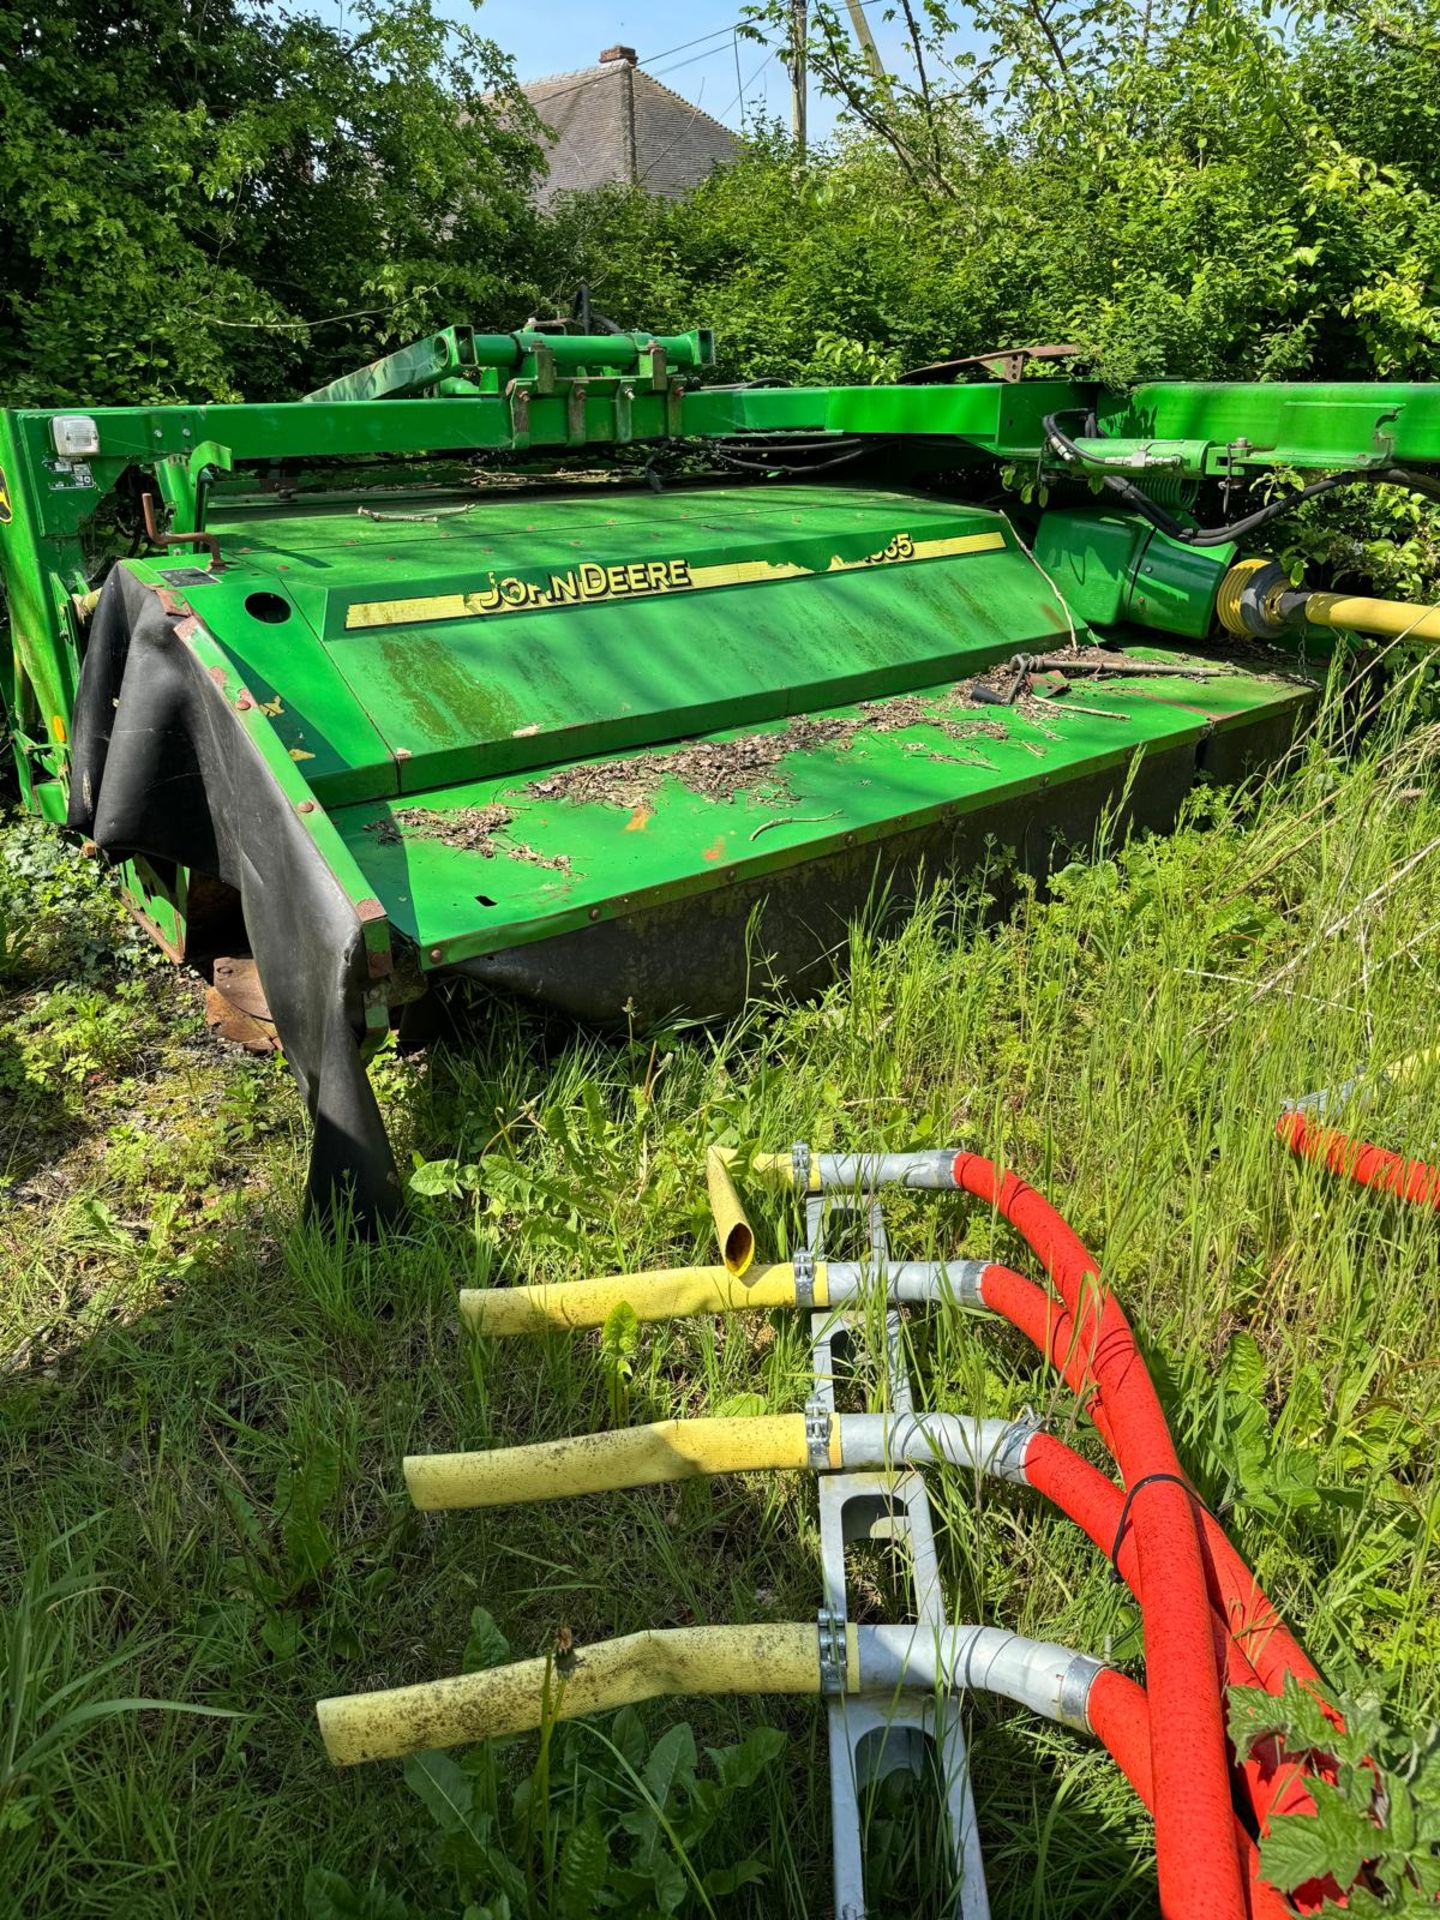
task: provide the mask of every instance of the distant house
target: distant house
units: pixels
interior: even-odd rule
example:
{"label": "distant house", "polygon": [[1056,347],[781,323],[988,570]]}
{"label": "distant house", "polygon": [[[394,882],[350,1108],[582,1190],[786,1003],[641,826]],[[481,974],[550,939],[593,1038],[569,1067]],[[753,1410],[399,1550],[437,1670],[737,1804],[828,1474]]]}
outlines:
{"label": "distant house", "polygon": [[600,53],[598,65],[577,72],[556,75],[524,85],[523,91],[553,136],[542,142],[550,172],[534,193],[538,204],[545,207],[559,192],[617,184],[635,185],[660,196],[675,198],[700,182],[717,165],[735,158],[741,146],[737,134],[638,68],[634,49],[616,46]]}

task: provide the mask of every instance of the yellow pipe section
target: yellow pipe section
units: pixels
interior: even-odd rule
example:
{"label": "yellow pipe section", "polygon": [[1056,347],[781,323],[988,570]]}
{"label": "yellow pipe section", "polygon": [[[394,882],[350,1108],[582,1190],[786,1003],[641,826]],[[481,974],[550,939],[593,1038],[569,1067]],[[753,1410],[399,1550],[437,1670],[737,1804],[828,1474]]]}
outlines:
{"label": "yellow pipe section", "polygon": [[[784,1187],[794,1188],[794,1162],[791,1152],[766,1152],[754,1155],[750,1170],[757,1177],[771,1180]],[[817,1156],[812,1155],[810,1166],[809,1192],[821,1192],[821,1175]]]}
{"label": "yellow pipe section", "polygon": [[1440,642],[1440,607],[1420,607],[1404,602],[1326,592],[1312,592],[1306,597],[1304,617],[1313,624],[1330,629],[1347,629],[1390,639],[1410,639],[1427,642]]}
{"label": "yellow pipe section", "polygon": [[[628,1303],[641,1321],[653,1321],[733,1310],[792,1306],[796,1303],[793,1264],[786,1262],[759,1267],[742,1282],[722,1266],[664,1269],[550,1285],[460,1291],[460,1317],[474,1330],[494,1337],[601,1326],[617,1305]],[[825,1263],[818,1263],[814,1283],[815,1305],[829,1305]]]}
{"label": "yellow pipe section", "polygon": [[[408,1456],[404,1461],[404,1474],[413,1505],[424,1511],[518,1504],[674,1481],[726,1472],[801,1469],[809,1463],[803,1414],[666,1420],[649,1425],[477,1452]],[[838,1423],[832,1423],[832,1451],[838,1448]]]}
{"label": "yellow pipe section", "polygon": [[647,1630],[547,1659],[541,1658],[411,1686],[323,1700],[316,1704],[320,1730],[330,1761],[341,1766],[536,1730],[546,1720],[567,1720],[671,1695],[771,1693],[814,1696],[821,1690],[818,1634],[814,1624],[762,1624]]}
{"label": "yellow pipe section", "polygon": [[733,1156],[726,1150],[713,1146],[707,1152],[706,1175],[709,1200],[725,1269],[738,1279],[750,1269],[754,1256],[754,1234],[737,1193],[729,1169],[729,1159]]}
{"label": "yellow pipe section", "polygon": [[1440,1048],[1431,1048],[1420,1051],[1388,1065],[1381,1070],[1382,1077],[1392,1084],[1402,1084],[1428,1069],[1440,1058]]}

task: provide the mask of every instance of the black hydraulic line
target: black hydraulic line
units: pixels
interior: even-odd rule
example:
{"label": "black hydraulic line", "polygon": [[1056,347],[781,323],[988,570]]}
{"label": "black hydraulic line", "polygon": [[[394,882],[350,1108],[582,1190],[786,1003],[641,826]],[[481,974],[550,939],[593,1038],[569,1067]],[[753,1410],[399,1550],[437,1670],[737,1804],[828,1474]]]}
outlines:
{"label": "black hydraulic line", "polygon": [[737,470],[779,476],[814,474],[849,465],[864,457],[868,449],[863,444],[827,459],[817,461],[781,462],[773,464],[762,461],[745,459],[719,445],[712,449],[715,457],[728,467]]}
{"label": "black hydraulic line", "polygon": [[739,449],[747,452],[768,451],[790,452],[829,451],[836,449],[846,452],[863,448],[867,443],[863,436],[840,436],[810,435],[791,439],[759,432],[728,434],[718,438],[717,444],[726,449]]}
{"label": "black hydraulic line", "polygon": [[1235,521],[1211,528],[1189,528],[1123,476],[1108,469],[1104,460],[1083,450],[1058,426],[1058,415],[1052,414],[1044,418],[1043,427],[1049,443],[1065,458],[1103,471],[1103,485],[1122,499],[1153,526],[1178,542],[1200,548],[1227,544],[1252,533],[1295,510],[1306,501],[1343,486],[1355,484],[1389,484],[1402,487],[1440,503],[1440,482],[1399,466],[1328,475]]}

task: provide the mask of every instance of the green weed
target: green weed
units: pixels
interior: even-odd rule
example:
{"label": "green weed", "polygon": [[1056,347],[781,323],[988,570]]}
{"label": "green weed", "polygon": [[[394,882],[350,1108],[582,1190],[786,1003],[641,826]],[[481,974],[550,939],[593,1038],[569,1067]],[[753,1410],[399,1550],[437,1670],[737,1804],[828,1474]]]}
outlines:
{"label": "green weed", "polygon": [[[8,1834],[1,1912],[142,1916],[559,1912],[561,1875],[641,1906],[681,1884],[657,1865],[646,1889],[614,1877],[640,1868],[641,1779],[683,1719],[698,1753],[743,1747],[772,1724],[786,1743],[702,1835],[693,1795],[666,1800],[654,1856],[678,1867],[690,1910],[705,1912],[696,1882],[755,1861],[766,1877],[704,1895],[721,1913],[794,1919],[825,1910],[829,1889],[823,1721],[810,1702],[658,1701],[619,1725],[555,1727],[537,1799],[534,1740],[452,1756],[470,1791],[466,1815],[521,1876],[507,1887],[437,1851],[460,1842],[394,1766],[334,1775],[318,1747],[312,1703],[324,1695],[450,1673],[497,1654],[478,1607],[519,1656],[664,1624],[811,1618],[819,1586],[812,1488],[797,1474],[698,1483],[485,1515],[412,1513],[399,1478],[404,1453],[545,1439],[616,1422],[709,1412],[795,1411],[810,1383],[806,1329],[798,1315],[741,1316],[603,1334],[483,1343],[462,1334],[455,1289],[712,1258],[701,1162],[711,1140],[756,1147],[901,1147],[955,1141],[996,1153],[1048,1189],[1103,1256],[1107,1273],[1140,1330],[1186,1467],[1326,1674],[1352,1699],[1369,1689],[1385,1703],[1376,1763],[1415,1782],[1397,1727],[1425,1728],[1440,1709],[1440,1257],[1433,1220],[1290,1158],[1274,1134],[1281,1102],[1428,1043],[1440,928],[1440,796],[1434,734],[1380,727],[1348,761],[1318,736],[1284,782],[1260,795],[1200,793],[1170,840],[1116,841],[1075,861],[998,922],[987,904],[1002,872],[941,894],[897,934],[855,933],[844,981],[812,1003],[762,1002],[725,1031],[676,1026],[661,1035],[592,1035],[479,993],[463,1041],[381,1075],[396,1135],[421,1164],[416,1210],[402,1232],[371,1248],[329,1242],[297,1221],[305,1138],[288,1080],[268,1064],[216,1052],[200,1035],[182,976],[151,975],[148,1007],[127,1010],[133,1041],[100,1075],[63,1081],[62,1122],[0,1195],[0,1580],[17,1596],[34,1540],[85,1524],[85,1562],[115,1600],[88,1596],[56,1614],[67,1632],[64,1674],[104,1674],[93,1694],[241,1710],[233,1722],[136,1711],[96,1719],[23,1788],[28,1823]],[[1147,1818],[1104,1758],[1065,1732],[978,1696],[965,1704],[987,1871],[996,1916],[1129,1916],[1153,1903]],[[1135,1611],[1097,1555],[1053,1514],[1008,1488],[932,1476],[951,1613],[1011,1625],[1131,1664],[1139,1662]],[[1093,1449],[1087,1423],[1031,1352],[1000,1328],[961,1314],[915,1314],[905,1322],[912,1369],[926,1403],[980,1415],[1028,1404]],[[878,1793],[870,1812],[882,1920],[945,1911],[946,1875],[924,1792]],[[1021,1251],[982,1209],[898,1195],[888,1211],[895,1250],[918,1258]],[[1379,1089],[1362,1130],[1385,1144],[1440,1153],[1440,1074]],[[60,982],[28,971],[0,997],[0,1052],[41,1043],[64,1061]],[[761,1251],[784,1255],[799,1219],[783,1196],[747,1190]],[[894,1592],[883,1563],[857,1562],[858,1597],[883,1618]],[[37,951],[54,951],[48,908],[30,914]],[[720,1788],[716,1763],[696,1760],[696,1788]],[[1432,1843],[1418,1811],[1413,1872]]]}

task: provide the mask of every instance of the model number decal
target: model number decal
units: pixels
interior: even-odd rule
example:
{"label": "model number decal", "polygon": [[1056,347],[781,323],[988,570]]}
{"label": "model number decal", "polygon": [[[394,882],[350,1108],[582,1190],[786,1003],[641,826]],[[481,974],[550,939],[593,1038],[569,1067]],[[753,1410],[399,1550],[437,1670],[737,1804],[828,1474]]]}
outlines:
{"label": "model number decal", "polygon": [[832,558],[827,567],[812,568],[794,562],[751,560],[697,567],[684,558],[610,565],[588,562],[538,580],[491,574],[477,591],[419,598],[350,604],[345,615],[346,630],[478,617],[777,580],[1004,549],[1005,535],[997,531],[918,541],[907,531],[898,532],[882,549],[854,560]]}

